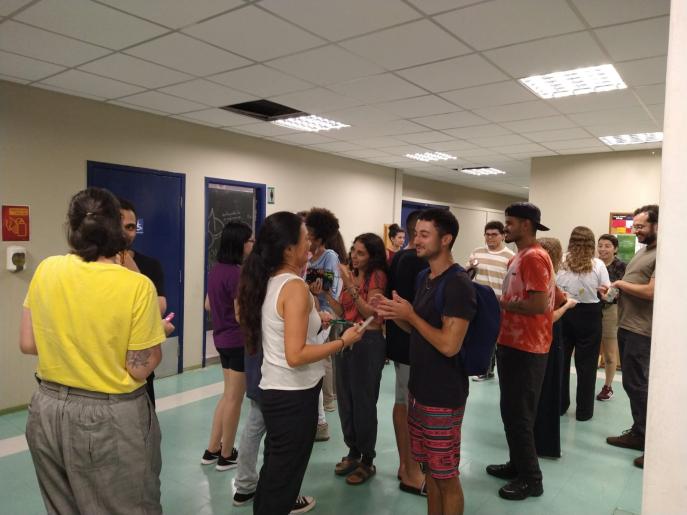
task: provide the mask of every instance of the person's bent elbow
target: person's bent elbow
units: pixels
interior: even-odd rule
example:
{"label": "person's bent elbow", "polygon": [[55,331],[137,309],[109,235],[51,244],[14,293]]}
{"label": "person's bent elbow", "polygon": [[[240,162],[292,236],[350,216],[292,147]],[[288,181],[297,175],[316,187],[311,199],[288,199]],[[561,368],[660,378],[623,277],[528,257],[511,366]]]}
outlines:
{"label": "person's bent elbow", "polygon": [[143,350],[128,351],[126,357],[126,368],[129,374],[138,381],[144,381],[151,374],[161,361],[162,357],[161,346],[157,345]]}

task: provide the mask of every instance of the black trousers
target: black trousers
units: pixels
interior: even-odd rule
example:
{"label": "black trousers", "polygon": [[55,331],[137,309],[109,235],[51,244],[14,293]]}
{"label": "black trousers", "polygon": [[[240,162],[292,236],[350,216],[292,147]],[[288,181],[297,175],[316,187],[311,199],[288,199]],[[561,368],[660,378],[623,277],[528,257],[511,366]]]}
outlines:
{"label": "black trousers", "polygon": [[155,401],[155,397],[154,382],[155,376],[154,372],[150,372],[152,373],[146,378],[146,390],[149,397],[152,403],[152,404],[154,408],[156,404]]}
{"label": "black trousers", "polygon": [[618,328],[618,340],[622,366],[622,380],[623,386],[629,398],[633,420],[632,432],[645,437],[648,394],[649,372],[651,344],[651,337]]}
{"label": "black trousers", "polygon": [[349,448],[349,457],[358,459],[362,456],[369,461],[377,455],[375,451],[378,425],[377,412],[377,402],[379,394],[381,377],[385,359],[386,345],[381,331],[367,331],[359,342],[349,349],[335,355],[337,403],[345,443]]}
{"label": "black trousers", "polygon": [[290,513],[298,496],[311,453],[317,428],[318,410],[318,399],[322,384],[321,380],[315,387],[305,390],[261,390],[261,408],[266,428],[264,458],[254,500],[253,513],[260,515],[286,515]]}
{"label": "black trousers", "polygon": [[570,404],[570,369],[573,350],[575,355],[575,365],[577,376],[576,409],[576,419],[581,420],[587,420],[592,418],[594,410],[597,368],[602,334],[602,303],[584,304],[580,303],[573,309],[567,311],[561,320],[564,350],[564,361],[561,406],[561,415],[566,412]]}
{"label": "black trousers", "polygon": [[533,432],[539,399],[548,359],[548,354],[536,354],[522,351],[499,344],[497,351],[497,364],[499,372],[500,398],[500,408],[510,455],[510,462],[517,471],[520,478],[530,481],[542,481],[542,475],[538,461]]}
{"label": "black trousers", "polygon": [[560,411],[562,380],[563,354],[561,339],[561,322],[559,321],[553,324],[552,333],[552,343],[548,355],[547,364],[540,397],[536,417],[534,429],[534,435],[537,454],[541,457],[561,458],[560,435]]}

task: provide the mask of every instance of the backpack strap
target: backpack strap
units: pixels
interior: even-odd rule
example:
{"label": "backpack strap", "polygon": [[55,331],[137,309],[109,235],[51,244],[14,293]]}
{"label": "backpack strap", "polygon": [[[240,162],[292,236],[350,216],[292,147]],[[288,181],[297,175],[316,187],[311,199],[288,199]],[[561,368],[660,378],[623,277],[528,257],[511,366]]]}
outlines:
{"label": "backpack strap", "polygon": [[[444,297],[445,281],[449,274],[444,273],[443,276],[437,285],[435,296],[435,308],[441,317],[443,312],[444,304]],[[449,268],[455,273],[459,273],[464,270],[460,265],[455,263]],[[429,274],[429,270],[428,268],[427,274]]]}

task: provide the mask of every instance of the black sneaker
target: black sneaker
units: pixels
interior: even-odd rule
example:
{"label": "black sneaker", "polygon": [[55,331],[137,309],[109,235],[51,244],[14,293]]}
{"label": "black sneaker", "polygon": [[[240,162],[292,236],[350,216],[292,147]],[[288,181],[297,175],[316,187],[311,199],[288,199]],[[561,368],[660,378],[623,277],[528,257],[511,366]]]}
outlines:
{"label": "black sneaker", "polygon": [[255,495],[255,492],[244,494],[236,492],[233,497],[233,506],[241,506],[246,504],[252,501]]}
{"label": "black sneaker", "polygon": [[220,455],[217,460],[216,470],[220,471],[224,471],[237,467],[238,453],[237,448],[233,448],[230,457],[226,458]]}
{"label": "black sneaker", "polygon": [[530,496],[537,497],[541,496],[543,493],[543,486],[541,481],[530,481],[522,479],[517,479],[507,484],[498,491],[500,497],[509,500],[523,500]]}
{"label": "black sneaker", "polygon": [[222,452],[218,450],[215,454],[206,449],[201,459],[201,464],[205,465],[209,465],[215,463],[218,459],[220,456],[220,452]]}
{"label": "black sneaker", "polygon": [[299,495],[291,511],[290,510],[290,515],[305,513],[311,511],[315,507],[316,503],[315,499],[310,496],[305,496]]}
{"label": "black sneaker", "polygon": [[486,468],[487,475],[488,474],[498,478],[506,480],[511,480],[516,479],[518,475],[517,471],[513,465],[509,462],[505,464],[495,465],[488,465]]}

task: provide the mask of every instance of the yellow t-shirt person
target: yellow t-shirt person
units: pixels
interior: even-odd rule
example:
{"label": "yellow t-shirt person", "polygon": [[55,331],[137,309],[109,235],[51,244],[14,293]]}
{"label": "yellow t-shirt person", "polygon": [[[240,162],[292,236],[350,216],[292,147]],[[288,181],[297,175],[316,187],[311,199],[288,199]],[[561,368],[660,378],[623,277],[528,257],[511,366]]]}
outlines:
{"label": "yellow t-shirt person", "polygon": [[24,304],[31,312],[33,332],[38,352],[37,374],[40,379],[91,391],[116,394],[132,392],[144,384],[131,376],[125,367],[126,353],[130,350],[142,350],[160,344],[165,340],[154,286],[147,277],[115,264],[84,261],[75,254],[50,257],[41,262],[32,279]]}

